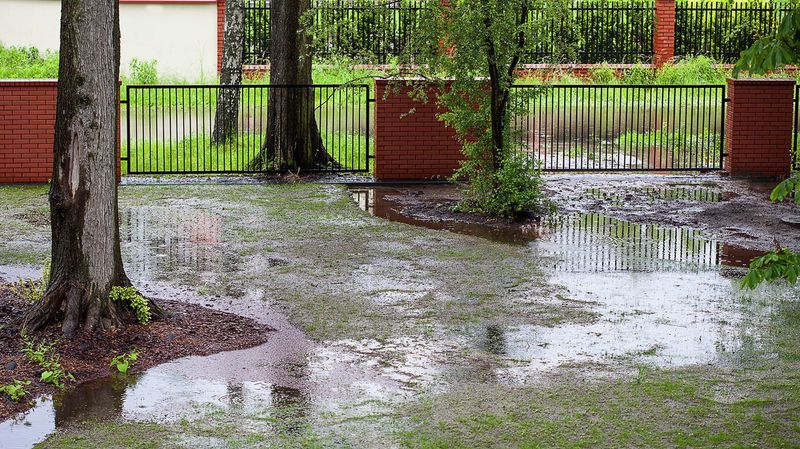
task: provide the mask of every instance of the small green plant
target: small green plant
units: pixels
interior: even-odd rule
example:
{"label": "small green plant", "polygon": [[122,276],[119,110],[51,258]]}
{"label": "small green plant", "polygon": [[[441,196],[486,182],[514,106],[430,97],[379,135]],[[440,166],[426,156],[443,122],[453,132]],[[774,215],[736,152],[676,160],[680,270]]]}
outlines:
{"label": "small green plant", "polygon": [[[784,279],[791,284],[795,284],[800,274],[800,253],[784,248],[780,248],[755,259],[751,262],[749,271],[740,284],[741,288],[754,289],[763,282],[769,282]],[[772,202],[780,202],[793,197],[794,202],[800,205],[800,195],[797,194],[797,190],[800,185],[800,174],[797,173],[777,185],[771,193],[770,198]]]}
{"label": "small green plant", "polygon": [[38,366],[43,369],[39,376],[41,382],[53,385],[59,388],[64,388],[64,379],[75,380],[72,375],[63,370],[60,361],[60,356],[53,350],[60,340],[56,340],[49,342],[44,340],[38,341],[24,333],[22,336],[23,342],[20,350],[29,362]]}
{"label": "small green plant", "polygon": [[11,285],[11,292],[30,303],[38,302],[44,295],[49,285],[50,279],[50,261],[48,258],[44,263],[42,269],[42,276],[40,280],[26,279],[19,278],[17,283]]}
{"label": "small green plant", "polygon": [[613,68],[607,63],[603,63],[597,67],[590,69],[590,74],[594,82],[598,84],[616,84],[618,80],[615,69]]}
{"label": "small green plant", "polygon": [[22,334],[22,346],[20,350],[28,361],[32,364],[42,366],[53,351],[54,346],[59,343],[59,340],[55,340],[51,342],[47,342],[46,340],[38,341],[34,338],[27,335],[28,334]]}
{"label": "small green plant", "polygon": [[10,384],[0,387],[0,393],[3,393],[7,395],[12,402],[17,402],[28,394],[28,391],[24,388],[32,383],[29,381],[24,381],[14,380],[12,384]]}
{"label": "small green plant", "polygon": [[129,62],[130,70],[130,77],[133,84],[140,84],[144,85],[155,84],[158,82],[157,68],[156,70],[157,61],[153,60],[145,61],[134,58]]}
{"label": "small green plant", "polygon": [[137,321],[141,324],[147,324],[151,321],[152,316],[148,301],[138,293],[136,289],[132,287],[127,287],[113,286],[109,294],[109,298],[114,302],[119,302],[129,305],[136,315]]}
{"label": "small green plant", "polygon": [[73,375],[65,371],[64,370],[60,363],[60,357],[56,354],[52,354],[41,366],[43,370],[40,375],[40,381],[44,383],[50,384],[60,389],[65,388],[64,381],[66,379],[74,381],[75,379]]}
{"label": "small green plant", "polygon": [[119,372],[126,375],[132,365],[136,362],[138,358],[138,353],[136,349],[127,354],[118,355],[112,358],[110,365],[112,368],[116,368]]}

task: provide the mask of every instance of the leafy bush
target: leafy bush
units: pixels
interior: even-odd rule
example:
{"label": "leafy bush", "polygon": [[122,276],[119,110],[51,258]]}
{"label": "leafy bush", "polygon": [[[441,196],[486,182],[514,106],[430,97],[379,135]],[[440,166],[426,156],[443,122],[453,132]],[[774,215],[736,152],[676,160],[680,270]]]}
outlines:
{"label": "leafy bush", "polygon": [[542,192],[543,183],[539,164],[518,153],[512,153],[504,158],[499,169],[490,176],[477,176],[473,178],[465,191],[467,198],[456,206],[457,211],[478,213],[493,216],[500,216],[508,218],[517,219],[532,215],[537,215],[547,211],[552,206]]}
{"label": "leafy bush", "polygon": [[12,384],[10,384],[0,387],[0,393],[3,393],[7,395],[12,402],[17,402],[28,394],[28,392],[24,387],[29,385],[32,383],[29,381],[24,381],[14,380]]}
{"label": "leafy bush", "polygon": [[115,302],[120,302],[129,306],[136,313],[137,321],[141,324],[148,324],[152,317],[148,301],[140,295],[136,289],[132,287],[125,287],[113,286],[109,294],[109,298]]}
{"label": "leafy bush", "polygon": [[147,85],[152,84],[157,84],[158,80],[157,69],[157,61],[155,60],[144,61],[134,58],[129,62],[130,70],[130,83],[133,84]]}
{"label": "leafy bush", "polygon": [[36,281],[32,279],[25,279],[19,278],[17,283],[11,285],[10,289],[14,294],[30,303],[38,302],[44,295],[50,283],[50,270],[51,268],[49,259],[43,264],[42,271],[42,276],[40,280]]}
{"label": "leafy bush", "polygon": [[57,53],[49,51],[41,52],[36,47],[6,47],[0,44],[0,78],[57,78],[59,62]]}
{"label": "leafy bush", "polygon": [[138,353],[135,349],[128,354],[124,354],[113,357],[110,363],[110,366],[117,369],[121,374],[126,374],[130,368],[136,362],[138,358]]}

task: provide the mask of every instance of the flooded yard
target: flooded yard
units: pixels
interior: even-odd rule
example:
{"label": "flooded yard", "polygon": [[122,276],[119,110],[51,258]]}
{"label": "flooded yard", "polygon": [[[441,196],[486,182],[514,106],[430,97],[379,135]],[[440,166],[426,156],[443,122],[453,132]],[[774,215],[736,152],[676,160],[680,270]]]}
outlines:
{"label": "flooded yard", "polygon": [[[559,211],[553,216],[522,226],[457,221],[424,211],[443,210],[456,193],[451,186],[352,187],[310,183],[289,184],[123,186],[120,190],[122,254],[133,283],[150,296],[191,302],[249,317],[276,329],[264,345],[244,350],[176,360],[133,375],[100,379],[42,400],[30,412],[0,424],[2,447],[77,447],[90,443],[95,447],[489,447],[794,446],[800,439],[800,308],[800,288],[777,284],[743,292],[738,283],[750,259],[770,249],[774,237],[797,250],[797,232],[779,223],[786,210],[776,206],[769,218],[765,189],[714,176],[605,177],[550,176],[548,186]],[[3,207],[0,211],[0,277],[36,276],[50,246],[45,187],[2,187]],[[722,219],[747,206],[758,220]]]}

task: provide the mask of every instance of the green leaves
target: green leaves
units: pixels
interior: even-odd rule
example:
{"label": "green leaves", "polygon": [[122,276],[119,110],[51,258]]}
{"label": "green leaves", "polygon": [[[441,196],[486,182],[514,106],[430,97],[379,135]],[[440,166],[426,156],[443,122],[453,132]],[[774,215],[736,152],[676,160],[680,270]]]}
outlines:
{"label": "green leaves", "polygon": [[152,316],[148,300],[138,293],[136,289],[132,287],[125,287],[113,286],[109,294],[110,300],[114,302],[121,302],[128,305],[135,313],[139,323],[144,325],[149,323],[152,317]]}
{"label": "green leaves", "polygon": [[60,363],[60,358],[59,354],[55,352],[54,347],[60,340],[49,342],[44,340],[40,341],[23,334],[23,344],[20,350],[25,356],[28,362],[39,366],[42,370],[40,374],[40,382],[51,384],[63,390],[64,386],[64,379],[75,380],[72,375],[64,371]]}
{"label": "green leaves", "polygon": [[24,381],[14,380],[12,384],[10,384],[0,387],[0,393],[6,394],[12,402],[17,402],[29,393],[24,387],[29,385],[32,383],[29,381]]}
{"label": "green leaves", "polygon": [[794,65],[800,63],[800,7],[788,13],[781,23],[775,35],[759,39],[748,49],[742,52],[733,70],[733,76],[737,78],[742,71],[754,74],[763,74],[769,71],[778,69],[787,65]]}
{"label": "green leaves", "polygon": [[795,194],[800,181],[800,175],[794,174],[793,176],[785,180],[776,186],[771,193],[770,198],[771,202],[778,202],[783,201],[787,198],[794,196],[794,201],[800,205],[800,195]]}
{"label": "green leaves", "polygon": [[119,373],[123,374],[127,374],[131,366],[136,362],[138,358],[138,354],[137,350],[133,350],[128,354],[124,354],[113,357],[110,363],[110,366],[117,369]]}
{"label": "green leaves", "polygon": [[771,252],[761,257],[754,259],[750,265],[750,270],[746,276],[741,280],[741,288],[755,289],[760,283],[784,279],[791,284],[795,284],[800,273],[800,254],[787,249],[780,250]]}

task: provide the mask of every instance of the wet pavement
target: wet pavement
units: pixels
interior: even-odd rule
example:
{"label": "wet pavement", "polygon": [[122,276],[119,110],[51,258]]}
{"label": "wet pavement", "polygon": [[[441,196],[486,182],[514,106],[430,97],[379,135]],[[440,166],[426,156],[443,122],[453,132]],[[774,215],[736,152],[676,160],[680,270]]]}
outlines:
{"label": "wet pavement", "polygon": [[[522,256],[535,262],[549,284],[559,286],[556,297],[542,298],[539,288],[523,281],[509,284],[506,290],[513,303],[544,303],[559,308],[573,307],[591,312],[595,319],[554,321],[548,325],[467,320],[463,326],[449,325],[414,305],[449,295],[441,280],[423,270],[406,273],[409,262],[392,256],[408,249],[407,241],[391,241],[393,229],[382,235],[381,247],[391,257],[339,267],[338,277],[355,281],[307,287],[306,294],[327,294],[332,290],[362,296],[387,313],[424,324],[425,331],[371,338],[312,339],[293,322],[273,284],[289,284],[302,254],[278,242],[256,255],[239,251],[236,229],[251,215],[269,221],[270,205],[251,205],[243,213],[235,203],[221,209],[220,204],[190,192],[187,198],[161,198],[153,203],[135,200],[121,209],[123,250],[128,274],[145,294],[180,299],[248,316],[277,329],[270,340],[260,347],[208,356],[180,359],[131,376],[102,379],[79,386],[56,398],[46,398],[27,414],[0,424],[3,448],[30,447],[51,433],[89,419],[168,422],[209,419],[239,419],[267,408],[287,409],[314,428],[333,428],[345,432],[360,418],[388,413],[394,405],[431,392],[444,391],[467,378],[512,385],[535,382],[566,365],[591,364],[614,376],[640,362],[666,368],[704,364],[732,363],[746,340],[758,339],[759,330],[749,324],[752,318],[769,312],[762,307],[741,307],[741,297],[769,298],[797,296],[791,288],[744,293],[737,287],[742,268],[763,251],[734,246],[693,228],[632,222],[594,211],[571,211],[524,226],[501,228],[407,216],[395,198],[404,193],[401,188],[353,188],[350,192],[316,186],[322,202],[350,195],[353,205],[379,218],[357,215],[336,218],[344,224],[379,226],[393,221],[432,229],[421,237],[468,248],[476,242],[458,234],[514,245]],[[731,200],[736,194],[696,185],[640,191],[651,201],[718,203]],[[584,195],[607,202],[625,202],[627,193],[583,188]],[[0,278],[35,277],[39,269],[20,266],[0,266]],[[253,260],[269,270],[271,278],[251,273]],[[234,288],[219,279],[252,280]],[[758,348],[757,357],[772,357],[768,344]],[[367,437],[369,447],[393,444]],[[247,425],[258,429],[264,424],[247,419]],[[420,260],[419,264],[434,266],[440,262]]]}

